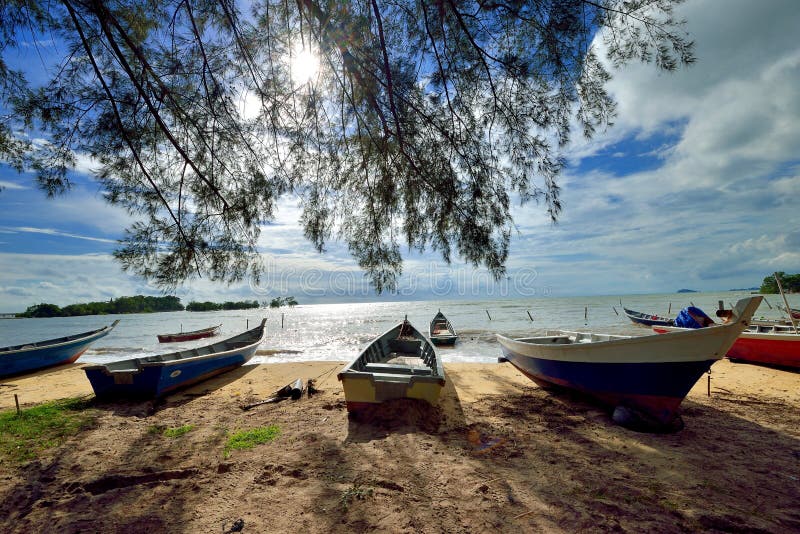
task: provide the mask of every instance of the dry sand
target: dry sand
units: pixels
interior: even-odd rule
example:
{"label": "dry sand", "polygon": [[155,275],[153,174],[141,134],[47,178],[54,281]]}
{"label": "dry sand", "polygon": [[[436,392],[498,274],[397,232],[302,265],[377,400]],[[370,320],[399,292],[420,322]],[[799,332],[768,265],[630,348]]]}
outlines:
{"label": "dry sand", "polygon": [[[446,364],[447,387],[437,408],[406,402],[391,403],[359,421],[349,419],[336,373],[342,364],[323,362],[246,366],[157,403],[99,403],[97,424],[25,466],[0,466],[0,532],[143,532],[220,533],[243,525],[242,532],[573,532],[586,530],[632,532],[800,532],[800,373],[724,361],[713,365],[712,396],[707,396],[707,380],[700,380],[683,404],[684,431],[673,434],[643,434],[615,426],[605,411],[579,398],[540,389],[507,364]],[[24,405],[92,393],[79,364],[20,378],[0,381],[0,409],[14,408],[14,392]],[[282,434],[271,443],[223,455],[226,432],[270,425],[278,424]],[[239,406],[268,397],[273,391],[299,377],[317,378],[318,396],[242,410]],[[176,439],[148,431],[154,426],[178,427],[190,423],[197,428]],[[481,453],[481,444],[503,441]]]}

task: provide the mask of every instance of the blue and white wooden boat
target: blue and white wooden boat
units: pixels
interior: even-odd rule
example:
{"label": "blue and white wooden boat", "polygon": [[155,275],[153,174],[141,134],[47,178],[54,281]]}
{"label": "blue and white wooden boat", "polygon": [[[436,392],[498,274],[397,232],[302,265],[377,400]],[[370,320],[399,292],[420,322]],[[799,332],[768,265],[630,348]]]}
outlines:
{"label": "blue and white wooden boat", "polygon": [[0,348],[0,377],[10,376],[33,371],[58,365],[73,363],[87,350],[92,343],[109,334],[120,321],[116,320],[111,325],[96,330],[58,338],[15,346]]}
{"label": "blue and white wooden boat", "polygon": [[635,324],[639,324],[647,326],[674,326],[674,319],[666,317],[633,311],[623,307],[623,310],[626,316]]}
{"label": "blue and white wooden boat", "polygon": [[265,337],[265,318],[259,326],[231,338],[201,347],[164,354],[123,360],[107,364],[89,365],[84,368],[96,396],[101,398],[109,397],[159,398],[181,388],[187,387],[243,365],[250,360]]}
{"label": "blue and white wooden boat", "polygon": [[740,300],[734,310],[734,318],[730,323],[712,328],[690,330],[666,334],[635,337],[555,331],[540,337],[513,339],[497,335],[503,354],[501,361],[509,362],[540,386],[570,389],[589,396],[614,409],[614,420],[624,424],[625,414],[633,413],[645,416],[645,420],[667,427],[676,419],[680,404],[693,386],[715,361],[724,357],[739,335],[746,327],[761,300],[760,296]]}

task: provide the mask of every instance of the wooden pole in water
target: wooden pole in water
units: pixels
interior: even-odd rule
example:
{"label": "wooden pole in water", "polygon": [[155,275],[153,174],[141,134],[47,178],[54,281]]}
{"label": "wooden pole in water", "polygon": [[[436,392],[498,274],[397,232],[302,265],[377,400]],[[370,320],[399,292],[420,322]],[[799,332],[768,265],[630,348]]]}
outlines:
{"label": "wooden pole in water", "polygon": [[20,408],[17,394],[14,394],[14,400],[15,400],[17,416],[21,415],[20,414]]}
{"label": "wooden pole in water", "polygon": [[588,324],[588,306],[585,306],[585,312],[584,314],[585,324]]}
{"label": "wooden pole in water", "polygon": [[667,313],[668,317],[671,313],[671,302],[669,302],[668,311],[668,315]]}
{"label": "wooden pole in water", "polygon": [[249,317],[246,321],[246,330],[249,330]]}
{"label": "wooden pole in water", "polygon": [[800,333],[794,318],[793,318],[789,304],[783,291],[781,283],[777,272],[775,272],[774,277],[785,305],[788,316],[794,329],[796,334]]}
{"label": "wooden pole in water", "polygon": [[527,313],[531,321],[533,322],[534,320],[530,313],[529,309],[527,312]]}
{"label": "wooden pole in water", "polygon": [[616,315],[618,316],[619,314],[615,307],[613,305],[612,308]]}
{"label": "wooden pole in water", "polygon": [[283,330],[284,326],[284,313],[282,313],[281,318],[281,327]]}
{"label": "wooden pole in water", "polygon": [[487,315],[488,316],[490,321],[492,320],[488,310],[485,310]]}

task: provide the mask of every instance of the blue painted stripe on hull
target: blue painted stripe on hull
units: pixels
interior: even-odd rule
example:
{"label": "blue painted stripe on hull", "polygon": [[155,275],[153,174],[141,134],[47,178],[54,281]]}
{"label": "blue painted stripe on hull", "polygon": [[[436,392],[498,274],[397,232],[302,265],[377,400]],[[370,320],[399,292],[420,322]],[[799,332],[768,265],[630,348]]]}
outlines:
{"label": "blue painted stripe on hull", "polygon": [[[211,360],[190,361],[179,365],[145,366],[141,372],[121,374],[117,376],[121,379],[130,377],[131,383],[115,383],[115,377],[107,373],[102,369],[85,369],[86,373],[91,383],[96,396],[101,397],[118,397],[155,398],[195,384],[222,373],[239,367],[251,359],[252,354],[244,354],[240,353]],[[176,376],[172,376],[177,371],[181,372]]]}
{"label": "blue painted stripe on hull", "polygon": [[50,348],[45,348],[35,351],[11,355],[0,359],[0,377],[10,376],[33,371],[63,364],[70,363],[78,358],[96,339],[92,339],[65,346]]}
{"label": "blue painted stripe on hull", "polygon": [[592,396],[604,403],[613,406],[621,404],[637,408],[662,421],[668,421],[673,418],[679,405],[697,381],[711,366],[716,360],[709,360],[689,362],[625,363],[591,362],[570,362],[549,360],[520,355],[502,346],[504,357],[526,375],[538,383],[543,382],[565,388],[573,389]]}

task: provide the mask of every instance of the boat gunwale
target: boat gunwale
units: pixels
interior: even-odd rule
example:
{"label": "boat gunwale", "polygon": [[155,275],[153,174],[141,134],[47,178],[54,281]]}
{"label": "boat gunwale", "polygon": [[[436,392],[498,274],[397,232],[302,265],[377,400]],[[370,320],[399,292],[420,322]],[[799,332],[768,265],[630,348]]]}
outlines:
{"label": "boat gunwale", "polygon": [[[424,379],[425,382],[443,380],[445,375],[442,361],[440,357],[436,352],[435,347],[432,342],[428,339],[409,322],[404,320],[389,329],[382,334],[372,339],[357,356],[352,360],[336,375],[340,381],[344,378],[375,376],[375,372],[353,369],[354,365],[365,356],[370,347],[397,329],[401,329],[404,324],[408,325],[416,335],[413,337],[424,343],[428,344],[432,350],[435,361],[435,367],[425,363],[425,367],[432,371],[432,375],[413,375],[413,380],[417,380]],[[405,376],[400,373],[387,373],[398,376]]]}
{"label": "boat gunwale", "polygon": [[[108,374],[117,373],[135,373],[140,372],[147,367],[169,367],[179,364],[224,356],[246,351],[255,348],[263,342],[266,336],[266,318],[259,327],[225,340],[195,348],[150,356],[139,357],[121,360],[104,364],[93,364],[84,366],[83,370],[102,370]],[[212,346],[215,344],[231,342],[234,339],[258,328],[262,329],[260,338],[254,342],[242,346],[238,348],[204,354],[193,355],[189,357],[158,361],[159,360],[147,360],[150,358],[165,357],[192,351]],[[134,362],[137,364],[135,368],[128,368],[117,370],[109,369],[109,365],[118,364],[125,362]]]}
{"label": "boat gunwale", "polygon": [[[739,329],[738,333],[733,337],[734,341],[746,326],[747,321],[737,321],[724,325],[719,325],[701,329],[689,329],[684,331],[638,336],[612,340],[563,344],[554,344],[534,343],[514,340],[500,334],[496,334],[499,343],[520,356],[545,360],[581,363],[667,363],[689,361],[698,361],[712,359],[722,359],[727,351],[720,351],[702,358],[670,355],[666,355],[655,358],[651,354],[639,355],[622,355],[614,359],[606,357],[600,361],[596,356],[580,354],[588,349],[601,347],[605,350],[612,350],[618,347],[630,348],[642,344],[655,344],[667,347],[678,339],[682,341],[688,338],[713,336],[721,341],[726,337],[732,335],[731,331]],[[560,352],[564,354],[531,355],[525,353],[524,348],[545,349],[547,353]],[[527,339],[548,339],[561,336],[544,336],[539,338],[524,338]]]}
{"label": "boat gunwale", "polygon": [[[2,348],[0,348],[0,357],[33,351],[58,348],[70,345],[75,345],[89,340],[97,336],[101,337],[106,335],[112,331],[121,320],[117,319],[111,325],[107,325],[102,328],[69,336],[40,341],[35,344],[16,345]],[[59,340],[64,340],[57,343],[53,343],[42,345],[38,344],[52,342]]]}

